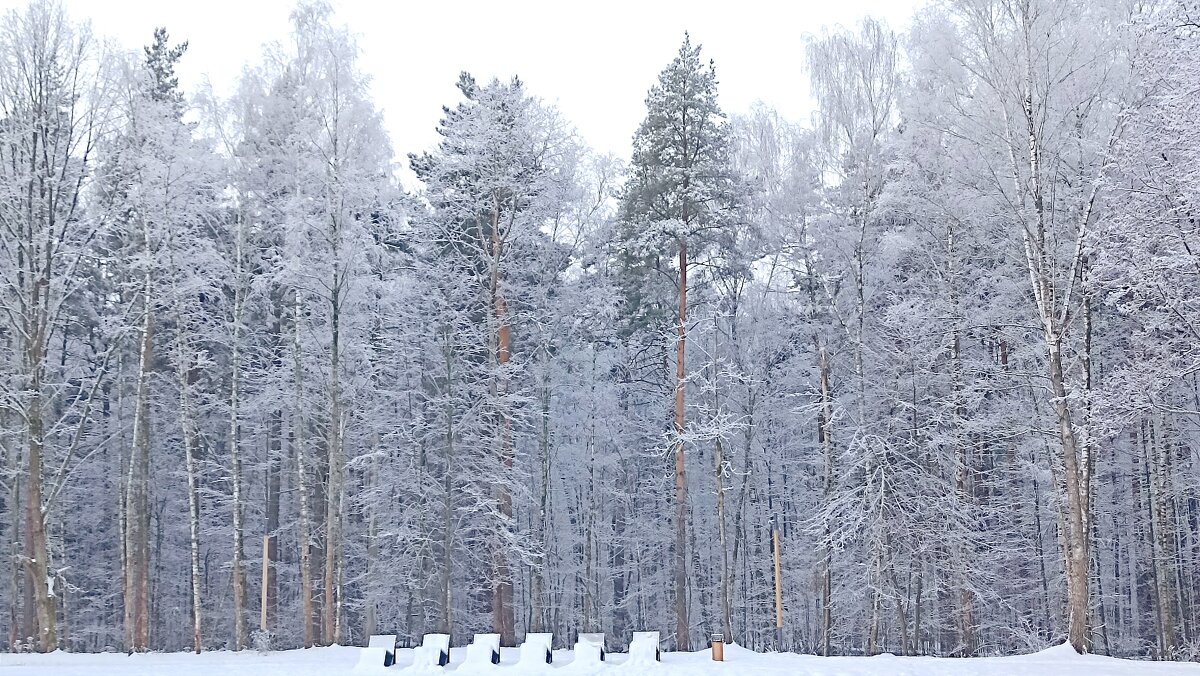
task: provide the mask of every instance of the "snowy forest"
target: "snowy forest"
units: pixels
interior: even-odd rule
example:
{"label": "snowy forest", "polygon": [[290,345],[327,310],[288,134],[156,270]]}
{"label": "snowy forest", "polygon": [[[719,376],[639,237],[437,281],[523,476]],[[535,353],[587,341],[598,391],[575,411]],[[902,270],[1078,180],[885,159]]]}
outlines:
{"label": "snowy forest", "polygon": [[[0,19],[0,650],[199,650],[356,644],[381,631],[414,645],[424,632],[449,632],[456,646],[487,630],[512,646],[527,632],[606,632],[618,646],[634,631],[659,630],[670,649],[700,649],[713,631],[750,648],[833,654],[992,655],[1068,642],[1078,650],[1150,658],[1200,659],[1200,5],[1193,0],[942,0],[919,10],[902,34],[873,19],[796,39],[796,80],[809,82],[815,113],[793,121],[765,106],[723,111],[718,76],[697,35],[686,36],[650,91],[626,159],[594,152],[557,110],[515,77],[486,81],[463,72],[430,149],[388,138],[351,30],[321,1],[296,5],[289,40],[266,47],[229,96],[181,89],[175,70],[188,45],[159,29],[137,53],[117,49],[51,0],[39,0]],[[778,527],[783,632],[777,637],[773,531]]]}

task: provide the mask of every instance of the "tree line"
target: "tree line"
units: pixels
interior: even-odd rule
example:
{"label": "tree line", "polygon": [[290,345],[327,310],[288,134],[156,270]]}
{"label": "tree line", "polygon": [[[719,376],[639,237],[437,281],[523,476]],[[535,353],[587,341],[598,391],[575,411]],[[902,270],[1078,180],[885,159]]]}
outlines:
{"label": "tree line", "polygon": [[[1200,10],[1193,1],[947,0],[920,9],[903,35],[872,19],[798,40],[797,81],[807,76],[816,108],[809,121],[789,121],[763,104],[729,116],[719,107],[717,70],[688,36],[649,92],[628,162],[592,151],[564,117],[514,78],[481,82],[464,72],[433,148],[397,159],[357,57],[355,37],[321,1],[296,5],[290,39],[267,48],[229,97],[182,91],[174,70],[187,51],[160,28],[141,54],[116,52],[51,0],[36,0],[0,21],[0,570],[0,649],[179,650],[356,643],[385,630],[414,643],[426,632],[448,632],[456,645],[489,630],[511,646],[526,632],[605,631],[618,646],[635,630],[659,629],[674,649],[696,649],[710,631],[747,646],[830,654],[982,655],[1035,649],[1066,640],[1078,650],[1160,658],[1194,658],[1200,650],[1200,263],[1196,201],[1200,193]],[[784,632],[775,637],[772,520],[780,527]],[[421,183],[404,191],[395,175],[403,162]]]}

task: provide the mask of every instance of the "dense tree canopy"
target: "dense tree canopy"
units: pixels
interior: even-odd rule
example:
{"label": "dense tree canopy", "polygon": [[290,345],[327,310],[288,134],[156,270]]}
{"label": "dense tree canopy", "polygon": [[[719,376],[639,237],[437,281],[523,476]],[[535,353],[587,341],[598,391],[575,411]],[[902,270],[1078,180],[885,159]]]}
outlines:
{"label": "dense tree canopy", "polygon": [[[945,0],[919,10],[905,36],[872,19],[810,37],[796,59],[815,96],[812,119],[791,122],[763,105],[726,115],[719,104],[718,68],[688,36],[648,93],[628,164],[593,153],[561,114],[515,78],[481,82],[465,72],[438,128],[438,145],[406,155],[420,189],[401,189],[396,159],[353,38],[322,1],[297,5],[290,40],[267,49],[229,98],[182,91],[174,71],[188,50],[159,29],[140,53],[111,53],[51,0],[36,0],[0,24],[0,649],[11,650],[193,650],[363,642],[372,633],[449,633],[455,646],[492,631],[507,645],[536,630],[569,644],[578,632],[605,631],[619,647],[637,630],[661,630],[668,647],[687,649],[717,631],[745,646],[822,653],[995,654],[1069,641],[1076,649],[1161,659],[1200,656],[1200,329],[1197,203],[1200,199],[1200,12],[1193,3],[1054,0]],[[778,530],[783,627],[776,627],[773,531]]]}

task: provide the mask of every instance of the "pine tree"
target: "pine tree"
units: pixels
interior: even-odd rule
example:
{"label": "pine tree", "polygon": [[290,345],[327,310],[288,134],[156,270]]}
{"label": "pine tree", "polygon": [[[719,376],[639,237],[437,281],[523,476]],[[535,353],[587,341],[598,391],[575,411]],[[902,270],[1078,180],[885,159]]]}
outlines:
{"label": "pine tree", "polygon": [[[739,186],[731,167],[727,130],[723,114],[717,102],[717,83],[714,64],[701,62],[699,45],[693,47],[687,34],[676,58],[663,70],[646,98],[647,115],[634,136],[631,174],[623,195],[623,287],[627,322],[666,325],[672,313],[675,330],[675,358],[673,419],[675,474],[674,607],[677,649],[689,650],[691,626],[688,615],[687,504],[685,462],[687,348],[689,271],[710,252],[731,227]],[[673,280],[674,312],[668,310],[672,301],[665,294],[646,298],[647,290],[662,290],[657,278],[664,274]]]}
{"label": "pine tree", "polygon": [[[467,511],[493,515],[485,521],[490,562],[492,628],[506,645],[515,642],[516,628],[513,570],[516,561],[529,558],[531,545],[517,534],[513,500],[524,491],[516,455],[517,441],[529,424],[522,419],[522,403],[526,395],[529,337],[521,331],[537,325],[536,290],[524,286],[540,270],[556,278],[564,262],[546,258],[550,244],[541,228],[552,220],[571,184],[570,164],[575,148],[554,112],[526,93],[519,79],[480,85],[464,72],[457,85],[466,100],[453,109],[447,109],[439,131],[443,138],[435,152],[411,157],[414,172],[425,182],[432,209],[423,236],[429,263],[447,276],[435,294],[445,299],[444,320],[461,328],[443,331],[443,349],[458,356],[447,360],[444,387],[448,396],[453,390],[475,394],[465,403],[449,397],[444,442],[447,467],[468,465],[482,485],[457,489],[478,496]],[[449,557],[450,533],[444,533],[443,557]],[[455,419],[476,407],[482,409],[469,420]],[[488,450],[485,456],[471,455],[472,446]],[[464,452],[454,449],[460,437],[466,440]]]}

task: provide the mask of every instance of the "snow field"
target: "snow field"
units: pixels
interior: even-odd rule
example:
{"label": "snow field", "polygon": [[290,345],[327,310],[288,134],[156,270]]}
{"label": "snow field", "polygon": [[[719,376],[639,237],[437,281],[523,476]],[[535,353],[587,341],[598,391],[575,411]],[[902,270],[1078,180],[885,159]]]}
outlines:
{"label": "snow field", "polygon": [[727,644],[724,663],[712,662],[707,650],[690,653],[663,653],[661,664],[627,664],[628,654],[610,653],[606,662],[576,661],[572,650],[555,650],[553,665],[518,665],[519,648],[501,648],[501,664],[465,665],[467,647],[452,648],[449,666],[413,668],[413,649],[400,649],[396,667],[383,668],[380,649],[337,646],[261,654],[256,652],[158,653],[127,655],[120,653],[86,654],[57,652],[49,654],[0,654],[0,676],[423,676],[436,673],[458,676],[533,676],[555,674],[566,676],[835,676],[1121,676],[1200,675],[1200,664],[1125,660],[1094,655],[1078,656],[1066,645],[1027,655],[962,659],[884,655],[872,657],[823,657],[793,654],[757,653]]}

